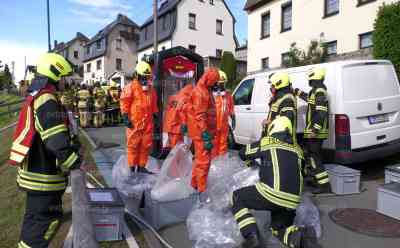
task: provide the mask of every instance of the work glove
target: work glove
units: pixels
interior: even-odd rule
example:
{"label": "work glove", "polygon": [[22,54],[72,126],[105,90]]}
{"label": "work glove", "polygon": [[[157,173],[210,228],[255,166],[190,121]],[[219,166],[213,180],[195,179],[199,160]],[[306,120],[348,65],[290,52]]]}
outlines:
{"label": "work glove", "polygon": [[232,115],[231,118],[231,124],[232,130],[235,130],[236,126],[236,120],[235,115]]}
{"label": "work glove", "polygon": [[122,116],[123,122],[127,128],[133,128],[133,126],[130,120],[129,119],[128,115],[127,114],[123,114]]}
{"label": "work glove", "polygon": [[212,138],[211,134],[207,131],[204,131],[202,134],[202,140],[205,142],[211,142]]}
{"label": "work glove", "polygon": [[184,135],[186,135],[188,131],[188,129],[187,125],[183,124],[181,126],[181,133]]}
{"label": "work glove", "polygon": [[204,149],[208,151],[211,151],[213,148],[214,147],[211,141],[207,141],[209,142],[204,142]]}

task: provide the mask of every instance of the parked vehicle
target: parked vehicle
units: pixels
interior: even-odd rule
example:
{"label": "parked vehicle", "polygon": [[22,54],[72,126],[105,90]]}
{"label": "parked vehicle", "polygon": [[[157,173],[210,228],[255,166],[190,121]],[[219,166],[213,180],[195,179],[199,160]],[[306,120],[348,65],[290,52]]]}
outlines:
{"label": "parked vehicle", "polygon": [[[329,118],[330,130],[329,137],[324,143],[323,148],[328,161],[346,164],[361,162],[394,154],[400,151],[400,86],[392,62],[383,60],[367,60],[363,61],[343,61],[258,73],[247,76],[237,87],[234,92],[236,127],[231,134],[231,140],[240,144],[246,144],[260,139],[262,127],[261,123],[266,117],[269,110],[268,103],[271,96],[267,77],[272,73],[279,71],[284,71],[289,73],[294,88],[298,88],[306,92],[310,90],[307,79],[307,73],[312,67],[319,66],[325,68],[327,72],[325,82],[328,89],[329,101]],[[298,126],[297,131],[300,141],[305,125],[305,115],[308,104],[298,99]]]}

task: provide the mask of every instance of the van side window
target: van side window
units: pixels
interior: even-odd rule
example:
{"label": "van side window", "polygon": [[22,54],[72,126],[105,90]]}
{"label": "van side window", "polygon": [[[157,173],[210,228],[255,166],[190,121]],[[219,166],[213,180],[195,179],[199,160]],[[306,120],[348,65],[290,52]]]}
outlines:
{"label": "van side window", "polygon": [[251,101],[253,90],[255,80],[253,79],[249,79],[242,82],[242,83],[237,90],[234,95],[234,101],[235,105],[250,105],[251,103]]}

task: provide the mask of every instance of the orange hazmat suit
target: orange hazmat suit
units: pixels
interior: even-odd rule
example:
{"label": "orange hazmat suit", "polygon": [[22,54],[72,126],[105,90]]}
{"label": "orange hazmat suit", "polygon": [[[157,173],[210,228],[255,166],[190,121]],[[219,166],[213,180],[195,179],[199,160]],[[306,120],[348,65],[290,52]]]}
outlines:
{"label": "orange hazmat suit", "polygon": [[210,88],[218,82],[219,78],[219,71],[214,68],[209,68],[204,74],[198,82],[196,86],[193,90],[190,99],[190,104],[188,112],[188,130],[190,138],[193,140],[195,152],[195,158],[192,173],[192,179],[191,184],[193,188],[200,192],[206,191],[208,173],[210,165],[212,144],[210,145],[211,140],[216,128],[216,113],[212,95]]}
{"label": "orange hazmat suit", "polygon": [[143,90],[142,86],[139,81],[135,79],[123,89],[120,99],[121,114],[127,114],[132,125],[132,128],[127,128],[126,132],[128,165],[131,167],[137,166],[141,167],[145,167],[148,160],[148,157],[152,146],[153,138],[153,130],[154,126],[153,121],[153,114],[158,113],[157,100],[157,96],[155,91],[152,86],[147,86],[148,90]]}
{"label": "orange hazmat suit", "polygon": [[216,132],[213,141],[213,145],[214,145],[212,153],[212,158],[226,154],[228,150],[228,145],[229,123],[229,119],[234,113],[234,104],[232,95],[226,91],[221,92],[217,92],[213,93],[216,109]]}
{"label": "orange hazmat suit", "polygon": [[178,142],[183,140],[183,136],[181,133],[181,124],[180,124],[177,105],[178,105],[177,101],[178,99],[177,95],[171,95],[168,100],[168,104],[166,109],[163,124],[163,133],[167,133],[168,137],[168,142],[164,142],[165,147],[167,147],[171,149],[175,147]]}

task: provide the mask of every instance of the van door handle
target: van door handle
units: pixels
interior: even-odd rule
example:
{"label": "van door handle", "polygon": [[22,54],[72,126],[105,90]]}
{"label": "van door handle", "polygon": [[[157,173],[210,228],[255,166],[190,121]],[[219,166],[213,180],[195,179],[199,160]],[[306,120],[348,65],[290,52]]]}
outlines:
{"label": "van door handle", "polygon": [[246,107],[246,110],[251,110],[251,107]]}

